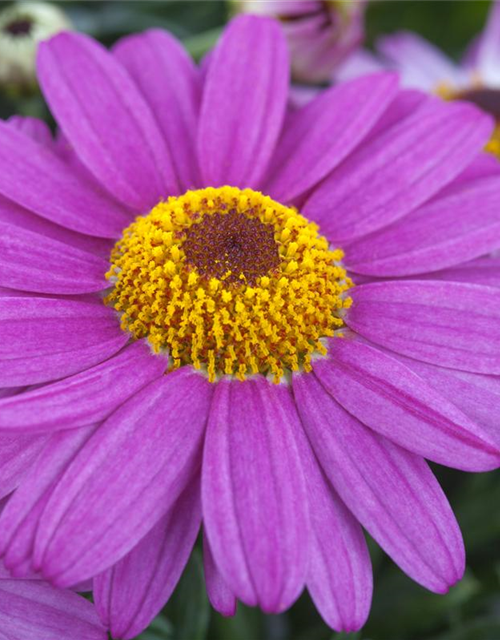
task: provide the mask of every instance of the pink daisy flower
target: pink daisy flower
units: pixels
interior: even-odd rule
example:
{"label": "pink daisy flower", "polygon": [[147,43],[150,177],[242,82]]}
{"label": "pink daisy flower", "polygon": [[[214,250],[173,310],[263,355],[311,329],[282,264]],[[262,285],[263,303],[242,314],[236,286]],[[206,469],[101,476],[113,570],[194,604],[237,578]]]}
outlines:
{"label": "pink daisy flower", "polygon": [[444,593],[464,571],[464,546],[454,514],[425,459],[467,471],[489,470],[499,466],[500,263],[480,257],[500,247],[499,165],[481,151],[492,130],[491,118],[469,104],[445,102],[413,91],[399,91],[394,73],[374,74],[329,89],[304,108],[288,113],[289,73],[286,41],[276,21],[246,16],[233,20],[201,72],[171,36],[156,30],[121,40],[111,53],[81,34],[61,34],[40,48],[38,79],[63,136],[54,143],[41,123],[21,121],[0,125],[0,286],[0,386],[12,389],[0,402],[0,430],[4,435],[3,473],[10,478],[5,494],[16,488],[0,518],[0,549],[7,568],[18,577],[35,570],[55,586],[67,587],[92,578],[98,613],[115,638],[135,638],[171,595],[203,524],[206,580],[210,601],[221,614],[232,615],[238,600],[269,612],[283,612],[307,588],[324,620],[336,630],[360,628],[369,613],[373,576],[363,527],[410,577],[433,592]]}
{"label": "pink daisy flower", "polygon": [[486,149],[500,158],[500,2],[494,0],[491,5],[490,13],[484,29],[473,41],[468,48],[461,62],[457,63],[448,57],[446,53],[417,34],[410,32],[401,32],[379,38],[376,47],[378,56],[361,49],[352,54],[336,72],[336,79],[344,80],[368,73],[385,69],[393,69],[399,72],[403,86],[419,89],[437,94],[447,99],[458,99],[470,101],[492,115],[496,121],[496,128]]}

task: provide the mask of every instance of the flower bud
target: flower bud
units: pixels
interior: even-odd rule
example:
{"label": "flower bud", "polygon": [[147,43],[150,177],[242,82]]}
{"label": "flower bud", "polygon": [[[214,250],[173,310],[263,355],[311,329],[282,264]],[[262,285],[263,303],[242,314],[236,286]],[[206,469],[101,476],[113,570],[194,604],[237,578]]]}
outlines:
{"label": "flower bud", "polygon": [[60,31],[70,29],[72,25],[63,11],[54,5],[41,2],[18,2],[0,11],[0,87],[10,92],[19,93],[28,91],[36,86],[35,67],[36,50],[39,42],[46,39]]}

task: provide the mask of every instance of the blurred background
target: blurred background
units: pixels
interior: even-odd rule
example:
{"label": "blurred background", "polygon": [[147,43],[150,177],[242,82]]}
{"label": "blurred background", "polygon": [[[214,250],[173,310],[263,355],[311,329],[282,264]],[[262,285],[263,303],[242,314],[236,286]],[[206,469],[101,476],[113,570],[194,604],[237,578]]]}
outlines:
{"label": "blurred background", "polygon": [[[322,621],[306,593],[285,615],[269,616],[240,605],[235,618],[225,619],[211,610],[206,599],[200,553],[196,548],[186,572],[166,609],[141,636],[141,640],[388,640],[500,640],[500,483],[498,474],[469,475],[434,466],[435,471],[456,513],[464,535],[468,561],[466,577],[445,596],[434,595],[419,587],[402,573],[375,545],[371,544],[375,583],[374,600],[370,618],[363,631],[353,634],[334,634]],[[30,38],[36,34],[46,38],[50,31],[68,26],[87,33],[109,46],[123,35],[153,27],[168,29],[181,39],[191,54],[198,60],[210,49],[235,7],[221,0],[181,1],[116,1],[56,2],[54,13],[32,13],[33,2],[12,8],[12,3],[0,2],[0,117],[5,118],[17,114],[40,117],[50,122],[49,114],[32,77],[33,56]],[[429,39],[454,58],[458,59],[470,41],[483,27],[490,3],[482,0],[371,1],[366,10],[366,45],[371,46],[380,35],[403,29],[413,30]],[[40,22],[39,30],[31,29],[30,20]],[[17,70],[12,74],[12,59]]]}

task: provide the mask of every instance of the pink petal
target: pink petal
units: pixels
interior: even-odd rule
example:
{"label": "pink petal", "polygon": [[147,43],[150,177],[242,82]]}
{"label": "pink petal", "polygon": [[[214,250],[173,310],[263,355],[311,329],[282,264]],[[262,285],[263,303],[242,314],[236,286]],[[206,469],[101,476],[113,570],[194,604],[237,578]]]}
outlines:
{"label": "pink petal", "polygon": [[441,280],[483,285],[490,287],[500,287],[500,257],[484,257],[426,275],[426,278],[434,280]]}
{"label": "pink petal", "polygon": [[202,176],[206,184],[218,186],[227,184],[242,187],[257,187],[264,174],[279,135],[283,121],[288,93],[289,68],[286,41],[278,23],[270,19],[247,15],[235,18],[226,29],[222,38],[212,53],[203,92],[198,138],[198,154]]}
{"label": "pink petal", "polygon": [[323,92],[309,104],[292,115],[279,142],[270,170],[273,176],[266,183],[265,191],[278,200],[290,202],[294,198],[314,186],[345,158],[365,136],[395,96],[397,91],[397,76],[385,73],[365,77],[333,87]]}
{"label": "pink petal", "polygon": [[202,497],[205,529],[216,564],[229,588],[237,598],[250,605],[257,604],[267,612],[277,612],[286,609],[298,596],[304,585],[307,555],[308,520],[304,480],[293,432],[301,427],[287,387],[271,385],[263,376],[245,382],[221,380],[217,385],[211,410],[204,451]]}
{"label": "pink petal", "polygon": [[125,346],[129,338],[120,328],[115,312],[105,306],[59,299],[2,297],[0,301],[0,386],[28,385],[61,378],[89,368],[109,358]]}
{"label": "pink petal", "polygon": [[366,49],[359,49],[348,56],[346,60],[334,71],[333,79],[338,82],[342,82],[368,74],[386,70],[386,65],[371,52]]}
{"label": "pink petal", "polygon": [[37,437],[29,436],[2,436],[0,438],[0,498],[4,497],[13,491],[19,484],[24,476],[36,459],[44,445],[47,439],[42,436]]}
{"label": "pink petal", "polygon": [[40,144],[49,148],[52,148],[54,141],[51,131],[46,122],[37,118],[31,117],[14,115],[7,120],[8,124],[12,127]]}
{"label": "pink petal", "polygon": [[475,46],[474,65],[474,70],[479,72],[481,79],[487,84],[497,86],[500,79],[499,69],[500,51],[500,4],[496,0],[491,3],[487,23]]}
{"label": "pink petal", "polygon": [[192,373],[187,367],[153,382],[120,407],[95,433],[77,455],[52,493],[40,519],[35,545],[34,569],[41,569],[43,576],[58,586],[69,586],[98,574],[124,557],[151,529],[168,510],[190,480],[200,464],[202,440],[213,388],[199,373]]}
{"label": "pink petal", "polygon": [[[91,253],[108,259],[112,248],[113,244],[110,240],[84,235],[53,223],[24,208],[0,195],[0,223],[4,223],[18,227],[25,231],[31,232],[40,236],[63,243],[84,252]],[[43,265],[36,264],[32,267],[43,267]],[[105,269],[107,272],[107,259]],[[69,249],[64,248],[64,253]]]}
{"label": "pink petal", "polygon": [[368,429],[338,405],[323,389],[313,374],[293,376],[293,387],[298,408],[307,434],[326,475],[347,507],[380,545],[411,578],[432,591],[443,593],[462,576],[464,569],[464,550],[459,528],[444,494],[423,458],[403,449]]}
{"label": "pink petal", "polygon": [[361,285],[349,291],[354,303],[345,317],[348,326],[364,337],[389,349],[420,360],[466,371],[491,374],[500,373],[500,299],[496,288],[477,285],[438,281],[391,281]]}
{"label": "pink petal", "polygon": [[413,275],[439,270],[487,254],[500,247],[500,177],[494,177],[472,181],[453,195],[437,199],[415,210],[400,221],[355,242],[347,248],[345,262],[349,269],[357,273],[380,277]]}
{"label": "pink petal", "polygon": [[157,120],[168,146],[181,191],[187,190],[199,185],[200,179],[198,174],[196,154],[196,135],[201,94],[201,77],[194,63],[181,44],[168,32],[156,28],[142,34],[129,36],[121,39],[114,48],[114,53],[130,74],[147,100]]}
{"label": "pink petal", "polygon": [[217,612],[227,617],[235,615],[237,606],[237,602],[235,597],[225,582],[216,564],[206,535],[203,535],[203,554],[204,570],[207,593],[210,603]]}
{"label": "pink petal", "polygon": [[34,580],[5,580],[0,580],[0,637],[10,640],[69,640],[106,640],[107,634],[104,627],[100,624],[93,605],[84,598],[70,591],[62,591],[42,582]]}
{"label": "pink petal", "polygon": [[425,102],[398,125],[392,127],[358,149],[332,173],[312,195],[303,209],[303,213],[321,224],[322,231],[332,242],[344,244],[381,228],[401,218],[427,200],[463,170],[488,139],[491,132],[491,118],[469,105],[456,103],[450,104],[435,100]]}
{"label": "pink petal", "polygon": [[46,445],[3,510],[0,519],[0,554],[4,556],[5,566],[16,576],[25,576],[26,570],[31,571],[31,559],[36,532],[40,516],[57,483],[79,451],[98,427],[93,425],[77,429],[57,432],[46,441]]}
{"label": "pink petal", "polygon": [[498,426],[500,422],[500,377],[476,374],[447,369],[438,366],[425,363],[399,355],[398,357],[404,364],[426,380],[443,396],[460,409],[470,419],[477,423],[488,435],[491,441],[500,447],[500,430]]}
{"label": "pink petal", "polygon": [[0,400],[0,431],[20,433],[39,433],[83,426],[96,422],[105,418],[122,403],[151,381],[161,376],[167,365],[166,358],[152,355],[146,345],[140,342],[132,344],[110,359],[87,370],[64,379],[12,397]]}
{"label": "pink petal", "polygon": [[425,103],[429,104],[435,99],[430,96],[422,92],[410,88],[405,90],[400,90],[371,130],[365,140],[365,144],[374,140],[381,134],[396,126],[400,126],[403,120],[413,115],[416,110],[421,108]]}
{"label": "pink petal", "polygon": [[337,631],[353,631],[362,627],[366,621],[370,609],[373,586],[372,571],[370,557],[361,527],[340,499],[324,475],[303,430],[300,430],[298,439],[303,467],[308,489],[308,499],[311,521],[308,569],[306,584],[312,598],[318,610],[327,624]]}
{"label": "pink petal", "polygon": [[199,477],[184,492],[170,509],[141,541],[119,562],[94,580],[94,597],[98,613],[113,637],[128,640],[135,638],[144,630],[165,605],[174,589],[189,558],[201,525],[201,508],[199,492]]}
{"label": "pink petal", "polygon": [[38,56],[38,78],[45,97],[60,126],[82,162],[101,184],[121,202],[142,212],[146,211],[167,195],[179,192],[171,159],[160,131],[148,106],[129,76],[108,51],[94,40],[82,34],[65,32],[40,45]]}
{"label": "pink petal", "polygon": [[441,464],[469,471],[483,471],[500,467],[500,451],[487,433],[449,402],[423,379],[390,355],[355,340],[335,338],[329,341],[329,357],[316,360],[314,371],[324,387],[347,411],[361,422],[404,448]]}
{"label": "pink petal", "polygon": [[18,227],[0,222],[0,285],[28,291],[57,294],[74,294],[101,291],[108,286],[105,276],[108,266],[107,262],[103,259],[60,242]]}
{"label": "pink petal", "polygon": [[0,122],[0,193],[20,205],[53,222],[75,231],[94,236],[106,238],[115,238],[120,236],[123,228],[129,224],[131,219],[130,211],[119,205],[59,159],[56,155],[28,137],[4,123]]}

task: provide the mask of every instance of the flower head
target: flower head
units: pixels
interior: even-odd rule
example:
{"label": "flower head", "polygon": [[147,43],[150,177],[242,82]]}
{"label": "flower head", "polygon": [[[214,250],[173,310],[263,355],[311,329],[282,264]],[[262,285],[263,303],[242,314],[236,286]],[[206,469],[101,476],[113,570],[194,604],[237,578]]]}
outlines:
{"label": "flower head", "polygon": [[31,88],[36,84],[35,61],[37,47],[40,42],[61,31],[71,28],[71,24],[62,10],[53,4],[41,2],[16,2],[0,12],[0,86],[4,88],[17,91]]}
{"label": "flower head", "polygon": [[280,20],[285,32],[291,55],[291,67],[294,80],[301,83],[319,83],[329,81],[334,71],[343,61],[362,42],[364,27],[364,15],[366,0],[300,0],[232,0],[238,12],[269,16]]}
{"label": "flower head", "polygon": [[98,613],[116,638],[134,638],[163,606],[177,583],[203,522],[206,582],[210,600],[221,613],[233,614],[237,599],[271,613],[285,610],[306,586],[325,620],[336,630],[358,629],[368,616],[372,587],[370,560],[362,531],[363,526],[410,577],[433,591],[444,592],[461,577],[465,563],[461,536],[451,509],[425,459],[466,470],[490,470],[499,466],[498,409],[500,270],[498,260],[480,258],[500,247],[499,165],[480,152],[492,130],[491,119],[473,106],[399,90],[394,73],[373,74],[327,90],[304,108],[288,113],[289,73],[286,42],[277,22],[247,15],[231,22],[202,74],[171,35],[156,30],[123,39],[111,53],[82,34],[60,34],[40,48],[38,78],[63,137],[54,142],[40,123],[15,120],[0,125],[0,286],[0,386],[12,389],[0,402],[0,432],[14,451],[8,494],[16,488],[0,518],[0,549],[8,569],[18,576],[35,569],[56,586],[69,586],[92,577]]}

